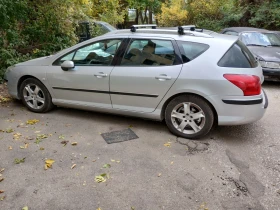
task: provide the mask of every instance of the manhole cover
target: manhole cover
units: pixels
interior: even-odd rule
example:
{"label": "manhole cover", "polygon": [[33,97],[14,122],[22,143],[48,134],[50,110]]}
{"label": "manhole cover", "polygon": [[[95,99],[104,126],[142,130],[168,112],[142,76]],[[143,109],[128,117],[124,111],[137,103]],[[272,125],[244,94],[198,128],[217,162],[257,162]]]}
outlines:
{"label": "manhole cover", "polygon": [[121,142],[135,139],[139,138],[130,128],[119,131],[115,131],[107,133],[105,133],[101,134],[101,135],[108,144],[117,143]]}

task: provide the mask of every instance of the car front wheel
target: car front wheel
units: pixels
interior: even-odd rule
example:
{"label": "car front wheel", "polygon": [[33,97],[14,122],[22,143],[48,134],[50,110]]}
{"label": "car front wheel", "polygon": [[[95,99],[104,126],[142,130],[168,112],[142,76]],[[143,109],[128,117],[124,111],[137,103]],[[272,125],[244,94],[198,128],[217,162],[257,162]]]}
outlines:
{"label": "car front wheel", "polygon": [[25,80],[24,80],[20,86],[20,95],[23,102],[26,107],[30,110],[34,112],[41,113],[46,112],[52,109],[53,107],[52,100],[50,95],[47,89],[39,80],[33,78],[29,78]]}
{"label": "car front wheel", "polygon": [[166,108],[165,113],[165,120],[168,127],[171,132],[176,135],[184,138],[193,139],[197,139],[202,137],[208,133],[211,129],[213,125],[214,121],[214,114],[212,109],[206,101],[200,97],[193,95],[186,95],[182,96],[179,96],[170,101]]}

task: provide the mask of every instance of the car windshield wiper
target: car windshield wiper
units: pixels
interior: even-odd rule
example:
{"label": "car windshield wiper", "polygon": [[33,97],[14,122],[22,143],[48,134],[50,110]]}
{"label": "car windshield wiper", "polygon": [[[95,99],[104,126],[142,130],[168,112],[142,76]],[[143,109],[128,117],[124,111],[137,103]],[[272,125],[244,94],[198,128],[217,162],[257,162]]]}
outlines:
{"label": "car windshield wiper", "polygon": [[247,44],[247,46],[258,46],[267,47],[267,45],[263,45],[255,44]]}
{"label": "car windshield wiper", "polygon": [[276,45],[278,44],[274,45],[267,45],[269,46],[276,47],[280,47],[280,45]]}

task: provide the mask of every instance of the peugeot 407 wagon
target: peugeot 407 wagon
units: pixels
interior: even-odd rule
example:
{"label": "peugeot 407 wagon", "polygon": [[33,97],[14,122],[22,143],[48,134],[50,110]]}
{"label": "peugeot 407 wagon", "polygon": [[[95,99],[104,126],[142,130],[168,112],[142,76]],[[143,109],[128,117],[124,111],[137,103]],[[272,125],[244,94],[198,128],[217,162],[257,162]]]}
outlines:
{"label": "peugeot 407 wagon", "polygon": [[134,30],[117,30],[73,46],[54,55],[24,62],[8,68],[5,76],[8,83],[9,93],[14,97],[22,100],[25,106],[31,111],[40,113],[50,111],[55,105],[118,114],[147,118],[155,120],[165,120],[168,128],[174,135],[192,139],[199,138],[207,134],[216,122],[219,125],[237,125],[250,123],[261,119],[264,114],[268,104],[267,97],[261,87],[263,80],[262,68],[248,49],[237,37],[213,33],[207,34],[191,31],[185,31],[181,28],[178,30],[140,29]]}

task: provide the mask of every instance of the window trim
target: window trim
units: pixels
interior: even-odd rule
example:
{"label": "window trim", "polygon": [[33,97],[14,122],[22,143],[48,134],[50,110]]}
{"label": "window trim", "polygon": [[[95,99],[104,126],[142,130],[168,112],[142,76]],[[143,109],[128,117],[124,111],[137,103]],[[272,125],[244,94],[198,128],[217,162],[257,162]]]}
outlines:
{"label": "window trim", "polygon": [[[63,55],[57,58],[52,64],[52,66],[61,66],[61,64],[59,64],[60,59],[74,52],[74,54],[71,61],[73,61],[74,56],[75,58],[76,53],[79,49],[83,48],[98,42],[109,40],[120,40],[121,42],[121,43],[116,53],[117,56],[118,52],[122,46],[125,39],[126,38],[120,37],[122,38],[108,38],[95,41],[88,44],[86,44],[74,49]],[[111,64],[107,66],[113,66],[114,61],[116,56],[114,56],[114,57]],[[93,65],[80,65],[83,66],[95,66]]]}

